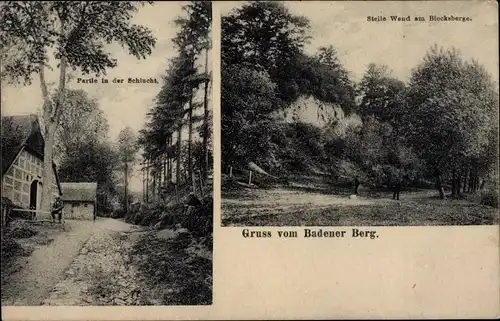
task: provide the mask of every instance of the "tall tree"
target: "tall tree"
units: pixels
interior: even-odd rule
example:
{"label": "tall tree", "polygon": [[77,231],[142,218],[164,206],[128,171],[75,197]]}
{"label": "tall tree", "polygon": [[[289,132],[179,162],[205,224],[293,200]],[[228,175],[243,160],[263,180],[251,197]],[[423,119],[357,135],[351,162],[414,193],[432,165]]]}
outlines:
{"label": "tall tree", "polygon": [[300,72],[289,72],[300,65],[304,46],[309,38],[307,33],[309,29],[309,21],[305,17],[292,14],[283,2],[263,1],[250,1],[221,19],[221,59],[227,66],[237,64],[248,68],[267,72],[277,87],[278,98],[284,101],[293,101],[298,97],[297,92],[298,82],[294,76]]}
{"label": "tall tree", "polygon": [[251,1],[222,18],[222,31],[221,40],[222,60],[228,64],[242,64],[252,68],[259,68],[267,71],[273,76],[275,71],[280,68],[282,64],[300,54],[308,37],[307,33],[309,26],[309,22],[305,17],[293,15],[283,3],[268,1]]}
{"label": "tall tree", "polygon": [[[105,44],[116,42],[127,48],[130,54],[140,59],[150,54],[156,42],[150,30],[142,26],[131,23],[131,19],[142,3],[132,2],[69,2],[59,1],[25,2],[8,1],[3,3],[0,9],[0,41],[4,47],[15,48],[15,50],[1,50],[3,65],[2,78],[10,81],[30,83],[34,75],[38,75],[43,101],[43,115],[45,143],[44,154],[44,179],[41,208],[47,212],[50,206],[53,178],[51,174],[55,134],[65,105],[65,94],[67,77],[66,68],[80,69],[83,74],[104,74],[107,68],[114,68],[118,62],[105,51]],[[54,100],[45,77],[45,69],[49,67],[49,53],[52,53],[59,69],[59,80]]]}
{"label": "tall tree", "polygon": [[[188,172],[189,180],[192,180],[193,170],[192,158],[193,130],[193,113],[195,106],[193,101],[195,93],[199,85],[204,83],[204,121],[206,125],[209,119],[208,102],[208,84],[210,79],[208,73],[208,51],[211,45],[209,34],[211,25],[212,9],[211,1],[193,1],[182,7],[183,11],[187,13],[187,17],[179,17],[175,22],[181,28],[174,41],[178,48],[180,56],[184,57],[189,63],[192,74],[187,76],[186,80],[190,91],[190,97],[188,111]],[[197,59],[204,50],[205,54],[205,70],[198,73],[195,64]],[[206,154],[208,157],[208,134],[205,130],[204,143],[206,147]]]}
{"label": "tall tree", "polygon": [[130,127],[126,127],[119,132],[118,139],[118,153],[120,161],[123,167],[124,175],[124,207],[125,211],[128,211],[128,180],[130,175],[130,171],[131,167],[135,164],[136,160],[136,155],[138,151],[139,147],[137,143],[137,139],[135,133]]}
{"label": "tall tree", "polygon": [[[435,177],[440,196],[444,198],[442,183],[443,177],[451,176],[456,192],[457,178],[458,172],[463,163],[478,157],[483,153],[489,144],[490,135],[492,126],[492,117],[496,118],[498,113],[498,101],[495,86],[485,69],[476,63],[464,61],[458,51],[454,49],[447,50],[434,46],[428,52],[421,63],[414,71],[411,77],[404,107],[405,111],[403,120],[409,142],[419,154]],[[478,173],[474,172],[474,178]]]}
{"label": "tall tree", "polygon": [[398,112],[400,95],[404,92],[405,86],[403,82],[393,77],[389,68],[385,65],[378,65],[370,63],[359,85],[359,94],[362,98],[359,107],[359,112],[363,118],[373,116],[382,121],[389,121],[393,125],[397,125],[398,121],[393,121]]}
{"label": "tall tree", "polygon": [[355,94],[354,85],[349,79],[348,72],[340,65],[334,46],[320,47],[317,55],[311,56],[304,52],[304,47],[308,42],[309,21],[306,17],[293,14],[284,3],[267,1],[250,1],[221,19],[221,54],[222,66],[239,65],[249,69],[267,72],[271,80],[276,86],[276,95],[281,108],[286,109],[301,96],[312,96],[323,102],[333,103],[342,106],[345,112],[349,113],[353,110]]}
{"label": "tall tree", "polygon": [[107,141],[108,136],[109,125],[103,111],[99,107],[97,100],[91,99],[85,91],[81,90],[75,90],[67,89],[65,92],[65,107],[61,115],[60,124],[56,132],[55,143],[56,148],[55,155],[59,155],[59,159],[63,159],[79,149],[85,144],[90,141],[95,143]]}
{"label": "tall tree", "polygon": [[[142,147],[144,152],[143,154],[146,166],[146,178],[149,178],[150,171],[160,164],[159,159],[163,158],[167,158],[169,166],[168,171],[168,179],[172,181],[173,161],[175,157],[175,181],[177,185],[181,185],[181,167],[182,159],[181,155],[182,145],[182,131],[185,124],[184,118],[186,113],[184,106],[188,103],[191,97],[189,83],[185,81],[188,76],[193,74],[190,61],[184,56],[178,56],[171,59],[169,66],[163,77],[163,84],[158,94],[155,99],[155,105],[148,114],[149,118],[144,129],[140,131],[139,143]],[[145,188],[149,190],[147,183]]]}
{"label": "tall tree", "polygon": [[221,118],[222,161],[225,166],[234,163],[244,164],[249,161],[264,161],[269,158],[273,149],[271,139],[271,134],[275,119],[273,112],[277,109],[276,87],[266,72],[253,70],[237,65],[222,67]]}
{"label": "tall tree", "polygon": [[169,126],[173,131],[177,131],[176,136],[177,140],[176,145],[176,185],[181,184],[181,159],[182,137],[182,131],[184,124],[185,111],[184,106],[191,100],[191,93],[185,80],[192,72],[190,61],[181,56],[174,58],[171,62],[170,67],[164,78],[164,83],[157,98],[158,104],[155,113],[163,115],[159,120],[165,120],[159,127]]}

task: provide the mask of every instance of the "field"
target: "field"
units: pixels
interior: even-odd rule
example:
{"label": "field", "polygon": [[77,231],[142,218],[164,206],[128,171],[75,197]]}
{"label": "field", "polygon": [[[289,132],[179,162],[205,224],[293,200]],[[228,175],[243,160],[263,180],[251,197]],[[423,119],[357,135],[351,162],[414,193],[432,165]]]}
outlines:
{"label": "field", "polygon": [[295,186],[291,187],[278,187],[267,189],[244,189],[222,192],[222,226],[423,226],[446,225],[489,225],[498,223],[498,209],[476,203],[465,198],[458,199],[449,197],[444,200],[438,199],[437,190],[423,189],[401,192],[399,201],[393,200],[391,191],[382,191],[360,190],[360,196],[353,199],[349,197],[351,193],[335,191],[324,188],[313,188],[309,186]]}

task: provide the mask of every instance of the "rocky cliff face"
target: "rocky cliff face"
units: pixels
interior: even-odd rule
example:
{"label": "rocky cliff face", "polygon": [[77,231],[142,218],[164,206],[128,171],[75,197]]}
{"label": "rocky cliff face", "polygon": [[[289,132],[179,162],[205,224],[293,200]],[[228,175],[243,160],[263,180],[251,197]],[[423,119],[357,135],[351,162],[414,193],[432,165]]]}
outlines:
{"label": "rocky cliff face", "polygon": [[280,111],[278,117],[284,121],[289,123],[297,121],[313,124],[319,127],[324,127],[335,122],[335,129],[339,135],[342,135],[348,127],[361,125],[361,120],[358,115],[354,114],[346,116],[340,105],[324,103],[312,97],[305,97],[301,97],[286,110],[284,111]]}

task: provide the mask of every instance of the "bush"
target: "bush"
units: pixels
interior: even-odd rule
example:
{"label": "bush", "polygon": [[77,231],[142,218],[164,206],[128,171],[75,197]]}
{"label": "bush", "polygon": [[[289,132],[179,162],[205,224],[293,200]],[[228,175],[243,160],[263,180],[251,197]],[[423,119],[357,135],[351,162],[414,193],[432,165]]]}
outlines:
{"label": "bush", "polygon": [[162,211],[161,216],[159,216],[159,220],[157,226],[158,228],[162,228],[167,226],[174,227],[181,219],[182,221],[182,215],[184,214],[185,208],[183,204],[175,204],[169,206]]}
{"label": "bush", "polygon": [[38,234],[38,232],[32,228],[27,226],[15,226],[17,227],[13,227],[10,232],[10,236],[14,238],[28,238],[34,236]]}
{"label": "bush", "polygon": [[126,213],[124,209],[119,209],[115,211],[111,214],[111,218],[121,218],[125,217]]}
{"label": "bush", "polygon": [[196,208],[191,214],[184,217],[181,223],[182,226],[187,229],[196,237],[207,237],[212,233],[213,229],[213,200],[211,195],[206,197],[202,201],[202,205]]}
{"label": "bush", "polygon": [[480,204],[490,206],[496,208],[498,208],[499,201],[499,197],[498,190],[489,190],[481,193],[481,199]]}
{"label": "bush", "polygon": [[233,191],[242,190],[243,188],[242,186],[237,183],[237,179],[235,176],[231,177],[228,176],[223,174],[222,179],[221,189],[224,191]]}
{"label": "bush", "polygon": [[178,224],[193,234],[193,236],[201,238],[210,236],[213,230],[213,202],[212,195],[210,194],[201,200],[201,205],[195,207],[191,214],[186,214],[186,210],[185,201],[180,203],[171,205],[153,204],[148,207],[144,206],[138,213],[129,213],[124,216],[126,222],[133,224],[144,226],[153,226],[160,229],[168,227],[173,229]]}
{"label": "bush", "polygon": [[8,237],[4,236],[2,239],[1,250],[2,264],[4,260],[9,259],[19,254],[25,253],[24,252],[24,251],[20,244],[10,237]]}

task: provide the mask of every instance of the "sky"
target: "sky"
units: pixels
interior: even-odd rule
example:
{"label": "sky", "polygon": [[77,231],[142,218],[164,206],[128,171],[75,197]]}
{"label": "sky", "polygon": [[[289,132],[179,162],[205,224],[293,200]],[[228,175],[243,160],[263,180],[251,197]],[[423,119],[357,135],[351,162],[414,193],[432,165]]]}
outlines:
{"label": "sky", "polygon": [[[134,17],[132,23],[143,25],[151,29],[157,41],[152,53],[148,58],[139,60],[134,56],[129,55],[127,50],[116,44],[111,45],[106,48],[118,62],[117,67],[108,71],[105,77],[109,80],[108,84],[99,83],[95,84],[77,84],[78,77],[99,79],[103,77],[74,75],[73,79],[67,84],[67,88],[86,90],[91,98],[96,98],[108,121],[110,129],[109,136],[112,141],[116,141],[119,132],[128,125],[136,132],[143,128],[146,120],[146,114],[153,105],[153,100],[159,91],[162,83],[161,78],[168,66],[169,60],[177,54],[172,41],[179,29],[172,23],[178,16],[183,15],[182,6],[186,3],[178,2],[156,2],[152,5],[141,7]],[[14,115],[34,113],[42,106],[42,100],[39,82],[36,75],[31,86],[11,86],[2,84],[2,115]],[[137,191],[142,190],[142,176],[137,167],[130,181],[130,189]],[[160,84],[126,84],[128,77],[149,78],[156,78]],[[57,68],[54,72],[46,71],[47,82],[53,82],[52,89],[57,83],[58,75]],[[114,78],[125,78],[125,84],[111,83]]]}
{"label": "sky", "polygon": [[[305,16],[310,20],[310,42],[306,47],[307,53],[315,53],[318,47],[332,45],[337,49],[341,63],[347,68],[354,80],[360,80],[369,63],[386,64],[393,70],[393,75],[404,81],[408,80],[412,69],[422,60],[427,50],[434,44],[448,48],[455,46],[467,60],[475,58],[490,71],[494,79],[498,82],[498,4],[494,1],[302,1],[290,1],[285,3],[292,13]],[[389,20],[392,15],[405,16],[422,16],[427,19],[429,15],[471,16],[472,22],[391,22],[367,22],[367,16],[385,16]],[[241,2],[219,2],[220,11],[223,16],[236,7],[241,6]]]}

